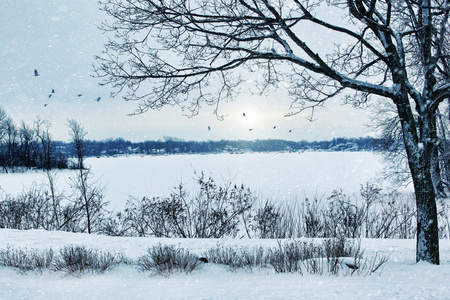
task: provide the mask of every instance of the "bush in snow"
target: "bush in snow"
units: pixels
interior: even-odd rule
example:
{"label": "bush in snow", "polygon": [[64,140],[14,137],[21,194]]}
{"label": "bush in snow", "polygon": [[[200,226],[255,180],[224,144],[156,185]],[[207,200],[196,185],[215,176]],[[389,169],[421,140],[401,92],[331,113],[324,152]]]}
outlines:
{"label": "bush in snow", "polygon": [[231,246],[227,247],[218,247],[210,249],[204,254],[207,259],[210,263],[214,263],[224,265],[231,269],[231,270],[244,269],[252,270],[253,268],[260,267],[266,267],[269,263],[270,259],[269,252],[262,247],[249,248],[247,247],[234,247]]}
{"label": "bush in snow", "polygon": [[8,195],[4,195],[4,199],[0,201],[0,228],[5,228],[24,229],[22,230],[43,228],[49,230],[54,229],[53,225],[53,216],[51,208],[51,199],[45,187],[35,183],[30,186],[30,189],[25,190],[15,198]]}
{"label": "bush in snow", "polygon": [[[235,237],[239,230],[239,224],[242,219],[245,224],[250,217],[246,214],[250,210],[255,200],[249,189],[229,183],[223,186],[218,186],[212,178],[205,179],[203,172],[197,179],[198,189],[197,193],[191,198],[183,184],[176,187],[168,198],[144,198],[142,200],[130,199],[125,210],[127,227],[133,229],[138,236],[152,235],[158,237],[208,238],[220,238],[226,236]],[[243,226],[248,230],[248,226]]]}
{"label": "bush in snow", "polygon": [[45,269],[64,272],[65,275],[78,276],[87,273],[103,273],[111,270],[121,263],[132,265],[142,271],[149,272],[153,275],[159,275],[168,276],[175,273],[190,273],[201,268],[206,263],[212,263],[227,266],[231,271],[244,270],[251,271],[257,268],[264,268],[273,267],[276,273],[306,273],[322,275],[324,273],[350,275],[348,274],[369,275],[381,269],[389,258],[377,255],[371,258],[364,259],[360,247],[359,241],[350,241],[343,239],[325,239],[318,243],[313,241],[292,240],[283,242],[279,241],[277,248],[220,246],[207,250],[200,258],[184,248],[159,244],[151,248],[134,263],[120,254],[113,254],[80,246],[67,246],[54,254],[53,250],[17,249],[10,247],[0,251],[0,266],[17,268],[20,273],[31,271],[41,272]]}
{"label": "bush in snow", "polygon": [[321,237],[325,236],[324,230],[326,226],[325,219],[325,215],[321,201],[316,195],[312,201],[306,198],[302,204],[302,208],[300,212],[302,223],[302,232],[304,236],[310,238],[317,237]]}
{"label": "bush in snow", "polygon": [[363,259],[363,253],[360,248],[360,240],[349,240],[342,238],[323,239],[319,242],[312,240],[298,240],[278,241],[278,248],[273,248],[253,247],[255,248],[231,246],[226,247],[220,246],[210,249],[204,253],[205,256],[210,263],[225,265],[232,271],[243,269],[251,271],[256,268],[261,268],[272,267],[278,273],[298,273],[302,274],[307,273],[321,275],[325,273],[335,275],[341,274],[345,275],[358,274],[369,275],[379,270],[386,262],[388,258],[384,256],[377,255],[366,260]]}
{"label": "bush in snow", "polygon": [[278,239],[299,237],[302,235],[301,218],[297,205],[289,205],[283,202],[271,201],[267,200],[262,208],[257,209],[251,226],[254,232],[254,236],[258,238],[280,238]]}
{"label": "bush in snow", "polygon": [[85,273],[103,273],[114,268],[120,263],[124,261],[123,255],[119,254],[114,255],[108,252],[104,252],[97,250],[91,249],[81,246],[70,245],[63,248],[59,251],[52,264],[52,269],[55,271],[61,271],[66,273],[66,275],[78,276]]}
{"label": "bush in snow", "polygon": [[186,273],[190,273],[202,267],[204,263],[195,255],[191,254],[188,250],[171,246],[158,244],[158,245],[148,249],[147,253],[139,258],[137,262],[138,268],[143,271],[148,271],[152,273],[152,275],[162,275],[167,276],[174,273],[178,273],[182,272]]}
{"label": "bush in snow", "polygon": [[322,274],[326,270],[330,274],[338,274],[342,267],[343,258],[355,260],[353,266],[359,269],[359,263],[362,257],[358,241],[351,242],[342,238],[337,238],[333,239],[324,239],[321,244],[311,241],[301,241],[295,240],[278,243],[278,248],[274,250],[269,261],[277,273],[299,273],[303,274],[303,270],[311,274]]}
{"label": "bush in snow", "polygon": [[0,250],[0,264],[1,266],[17,268],[20,272],[27,273],[25,272],[32,271],[41,272],[45,269],[47,269],[50,267],[54,254],[52,249],[48,250],[28,249],[27,248],[23,249],[19,248],[8,247],[5,249]]}
{"label": "bush in snow", "polygon": [[[258,201],[251,190],[241,185],[234,185],[230,182],[222,185],[217,184],[212,178],[205,178],[203,172],[197,179],[196,191],[190,194],[185,185],[181,184],[173,190],[169,197],[155,197],[133,198],[129,200],[124,211],[108,212],[103,196],[103,186],[86,176],[72,182],[72,192],[57,193],[54,184],[55,173],[48,173],[49,183],[40,185],[34,184],[15,197],[0,192],[0,228],[61,230],[75,232],[93,232],[116,236],[142,236],[200,238],[244,237],[255,238],[274,238],[278,239],[308,237],[331,238],[335,237],[356,238],[416,238],[417,222],[414,197],[395,192],[383,193],[380,187],[370,182],[361,187],[360,195],[347,196],[341,189],[333,191],[328,198],[315,196],[312,200],[308,198],[294,203],[278,200]],[[450,204],[441,198],[438,206],[439,238],[450,238]]]}
{"label": "bush in snow", "polygon": [[325,213],[326,215],[326,237],[341,237],[354,238],[361,237],[361,232],[365,214],[364,207],[353,203],[349,197],[344,194],[342,190],[334,190],[329,198],[329,207]]}

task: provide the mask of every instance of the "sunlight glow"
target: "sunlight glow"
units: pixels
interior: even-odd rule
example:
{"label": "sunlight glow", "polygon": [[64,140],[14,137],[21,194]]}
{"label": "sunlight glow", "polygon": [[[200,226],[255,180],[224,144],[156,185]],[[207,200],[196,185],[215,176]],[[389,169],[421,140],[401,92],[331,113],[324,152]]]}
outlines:
{"label": "sunlight glow", "polygon": [[246,110],[242,112],[241,119],[242,125],[247,129],[253,129],[257,128],[260,122],[260,117],[258,111],[254,109],[246,109]]}

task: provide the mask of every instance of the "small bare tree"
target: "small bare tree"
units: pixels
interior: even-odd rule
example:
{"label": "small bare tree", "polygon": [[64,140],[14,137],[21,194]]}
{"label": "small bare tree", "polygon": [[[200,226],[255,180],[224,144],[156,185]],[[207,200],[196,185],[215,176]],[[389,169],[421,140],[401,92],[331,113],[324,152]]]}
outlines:
{"label": "small bare tree", "polygon": [[105,206],[107,205],[103,198],[104,187],[102,185],[99,181],[92,180],[93,174],[91,171],[90,167],[86,167],[84,162],[86,149],[85,144],[85,137],[87,133],[82,125],[72,118],[71,120],[68,120],[69,133],[72,138],[72,141],[75,149],[77,161],[77,169],[76,176],[70,179],[71,186],[74,191],[75,202],[72,211],[71,217],[65,218],[69,221],[83,211],[83,214],[86,219],[86,229],[89,234],[91,233],[95,225],[100,222],[103,216]]}
{"label": "small bare tree", "polygon": [[[71,197],[73,200],[73,206],[69,209],[67,214],[65,217],[66,219],[62,227],[67,223],[72,222],[78,219],[78,230],[91,234],[95,230],[98,228],[103,219],[106,205],[108,204],[104,199],[104,186],[98,181],[92,179],[93,175],[90,168],[86,168],[77,170],[76,175],[70,178],[69,182],[73,191]],[[85,223],[79,220],[85,218]]]}
{"label": "small bare tree", "polygon": [[40,161],[39,163],[41,168],[48,169],[52,169],[52,141],[51,137],[50,132],[51,123],[47,120],[42,120],[39,118],[33,123],[35,133],[38,140],[40,144]]}
{"label": "small bare tree", "polygon": [[51,201],[52,219],[52,223],[54,223],[53,227],[57,229],[61,228],[60,227],[61,203],[63,196],[57,192],[56,182],[57,178],[57,172],[52,170],[45,170],[45,172],[48,182],[49,196]]}
{"label": "small bare tree", "polygon": [[34,130],[22,121],[19,130],[20,154],[20,160],[26,168],[30,168],[35,165],[36,155],[36,136]]}
{"label": "small bare tree", "polygon": [[87,133],[82,125],[75,120],[71,119],[67,121],[67,125],[69,128],[69,133],[72,139],[73,146],[76,154],[77,161],[77,165],[76,167],[80,169],[84,169],[85,168],[84,163],[85,153],[86,155],[85,137]]}

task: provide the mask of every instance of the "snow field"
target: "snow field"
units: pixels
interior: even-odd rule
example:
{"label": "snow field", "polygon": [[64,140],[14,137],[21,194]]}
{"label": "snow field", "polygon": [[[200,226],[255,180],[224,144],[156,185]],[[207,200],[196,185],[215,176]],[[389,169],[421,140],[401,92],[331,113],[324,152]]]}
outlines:
{"label": "snow field", "polygon": [[[441,240],[441,266],[433,266],[426,263],[415,264],[415,240],[387,240],[363,239],[361,243],[367,257],[377,253],[390,255],[390,259],[380,274],[365,276],[302,275],[293,273],[276,274],[271,268],[250,271],[241,270],[232,272],[221,266],[207,263],[204,268],[191,274],[175,274],[168,277],[160,276],[152,276],[129,266],[122,265],[118,268],[100,275],[87,274],[80,277],[61,277],[61,273],[51,273],[46,271],[41,275],[33,273],[22,275],[9,268],[0,268],[0,299],[448,299],[450,288],[448,284],[450,277],[450,240]],[[34,230],[24,231],[0,229],[0,249],[7,246],[57,250],[67,245],[83,245],[91,248],[123,253],[126,257],[137,258],[149,248],[160,243],[176,245],[190,250],[194,253],[199,253],[217,245],[243,247],[276,247],[277,240],[191,239],[174,239],[114,237],[62,232],[49,232],[42,230]]]}
{"label": "snow field", "polygon": [[[241,270],[233,272],[219,265],[206,264],[204,268],[191,274],[175,274],[168,277],[150,275],[130,266],[121,265],[116,269],[99,275],[89,274],[80,277],[62,276],[61,272],[51,272],[20,274],[10,268],[0,268],[0,299],[201,299],[448,299],[450,294],[450,240],[441,240],[441,266],[433,266],[426,263],[415,264],[415,240],[363,239],[364,256],[372,256],[377,253],[391,257],[381,273],[368,276],[348,276],[284,274],[275,273],[273,268],[257,269],[252,272]],[[224,154],[214,155],[191,155],[146,157],[88,158],[96,178],[106,185],[106,199],[113,208],[121,209],[130,195],[135,197],[168,195],[171,188],[181,182],[193,187],[195,172],[204,172],[207,176],[211,175],[219,183],[233,181],[251,188],[256,195],[282,201],[300,198],[327,195],[334,189],[342,188],[347,195],[358,194],[361,184],[375,179],[382,166],[375,154],[366,152],[305,152],[288,154],[262,153],[235,155]],[[111,252],[120,252],[130,259],[136,259],[157,243],[180,246],[198,254],[218,245],[241,247],[277,247],[277,240],[245,239],[174,239],[118,237],[38,230],[25,231],[0,229],[0,250],[8,247],[58,250],[69,245],[78,245]],[[4,193],[17,194],[34,182],[45,183],[45,175],[41,172],[29,172],[24,174],[0,174],[0,187]],[[68,187],[68,179],[72,171],[59,171],[58,176],[58,188],[61,192]]]}
{"label": "snow field", "polygon": [[[221,185],[232,181],[237,185],[243,184],[251,189],[254,195],[264,201],[267,198],[279,201],[292,201],[297,199],[320,197],[328,197],[334,189],[342,188],[347,195],[359,194],[360,186],[370,180],[376,180],[382,165],[377,154],[369,152],[304,152],[302,153],[248,153],[236,155],[225,154],[209,155],[189,155],[112,157],[92,158],[87,159],[87,165],[91,166],[96,179],[106,186],[105,194],[105,200],[110,202],[110,208],[119,210],[124,208],[129,196],[141,198],[145,196],[149,197],[168,196],[172,188],[182,183],[192,190],[197,173],[204,172],[206,176],[210,176]],[[22,174],[0,174],[0,189],[15,196],[34,182],[46,184],[45,174],[39,171]],[[73,171],[58,171],[58,184],[57,189],[61,191],[68,188],[68,179]],[[410,187],[405,191],[411,191]]]}

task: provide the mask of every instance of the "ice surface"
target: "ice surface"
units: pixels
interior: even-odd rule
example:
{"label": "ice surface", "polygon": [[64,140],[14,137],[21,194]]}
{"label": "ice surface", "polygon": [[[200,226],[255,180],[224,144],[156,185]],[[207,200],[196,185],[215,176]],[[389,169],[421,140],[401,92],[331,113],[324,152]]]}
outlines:
{"label": "ice surface", "polygon": [[[136,197],[151,196],[167,196],[172,188],[182,182],[192,191],[195,185],[195,172],[199,173],[203,171],[206,176],[211,176],[220,184],[226,183],[231,180],[237,184],[243,184],[252,189],[255,195],[263,199],[268,198],[279,201],[291,201],[308,197],[328,197],[334,189],[342,188],[347,195],[359,195],[360,185],[377,178],[382,165],[377,154],[369,152],[305,152],[301,153],[248,153],[236,155],[225,154],[211,155],[193,155],[143,156],[91,158],[87,159],[87,165],[91,165],[96,178],[106,185],[106,200],[110,202],[112,208],[123,209],[129,195]],[[45,182],[45,175],[41,172],[31,172],[24,174],[0,174],[0,188],[14,196],[21,192],[24,186],[30,186],[33,181],[40,183]],[[68,187],[68,178],[72,175],[72,171],[60,171],[58,177],[58,189],[61,190]]]}

